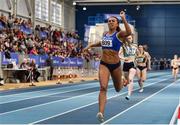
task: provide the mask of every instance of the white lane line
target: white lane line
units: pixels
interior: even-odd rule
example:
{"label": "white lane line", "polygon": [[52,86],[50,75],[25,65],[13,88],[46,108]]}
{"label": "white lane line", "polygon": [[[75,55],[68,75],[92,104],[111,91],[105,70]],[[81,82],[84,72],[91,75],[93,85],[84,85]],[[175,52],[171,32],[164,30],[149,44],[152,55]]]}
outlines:
{"label": "white lane line", "polygon": [[[45,92],[43,91],[47,92],[46,91],[48,92],[50,90],[56,90],[60,89],[61,91],[62,87],[58,86],[57,87],[59,88],[51,88],[47,89],[49,88],[42,90],[36,90],[38,91],[34,90],[33,92],[33,90],[29,92],[24,92],[15,94],[5,95],[0,95],[0,97],[8,97],[11,96],[9,97],[13,96],[25,94],[29,94],[39,92]],[[95,81],[91,83],[81,84],[77,84],[76,86],[72,85],[72,86],[63,86],[63,89],[69,87],[70,90],[72,88],[70,87],[74,88],[72,87],[83,86],[87,86],[93,84],[95,84],[97,82]],[[41,89],[40,87],[39,89]],[[90,80],[90,82],[91,82],[91,81]]]}
{"label": "white lane line", "polygon": [[172,83],[174,83],[173,81],[171,84],[163,88],[157,92],[151,95],[139,102],[132,106],[121,112],[107,120],[103,123],[101,125],[107,124],[108,122],[118,117],[124,113],[135,107],[149,99],[157,94],[161,92],[167,88],[173,85]]}
{"label": "white lane line", "polygon": [[169,125],[174,125],[177,119],[178,112],[179,106],[179,104],[176,108],[176,110],[175,110],[173,115],[170,121]]}
{"label": "white lane line", "polygon": [[0,103],[0,105],[3,104],[14,102],[25,100],[32,99],[36,98],[49,96],[57,94],[62,94],[66,93],[71,92],[82,90],[94,88],[99,87],[98,85],[96,86],[86,87],[82,88],[84,87],[80,88],[71,90],[69,90],[62,92],[54,92],[53,94],[53,92],[49,94],[45,94],[41,93],[43,94],[39,96],[33,96],[28,98],[18,99],[10,101],[7,101]]}
{"label": "white lane line", "polygon": [[[15,112],[29,109],[41,106],[47,105],[53,103],[65,101],[72,99],[73,99],[85,96],[98,92],[100,90],[93,92],[81,95],[77,96],[75,96],[68,98],[63,99],[50,102],[37,105],[28,107],[15,110],[7,112],[1,113],[0,112],[0,116],[6,114],[12,113]],[[109,90],[113,89],[114,88],[110,88]]]}
{"label": "white lane line", "polygon": [[[39,120],[31,123],[29,124],[36,124],[36,123],[44,121],[55,117],[63,115],[67,113],[69,113],[80,109],[83,108],[90,106],[94,104],[98,103],[98,101],[91,103],[87,105],[82,106],[71,110],[69,110],[65,112],[63,112],[59,114],[49,117],[48,117],[44,119]],[[165,78],[167,79],[163,79],[157,82],[152,83],[145,86],[143,87],[147,87],[152,85],[166,80],[170,78]],[[126,92],[128,91],[124,92],[120,94],[118,94],[114,96],[108,98],[106,99],[111,99],[119,96],[128,93]],[[132,90],[134,91],[140,89],[138,88],[136,89]]]}
{"label": "white lane line", "polygon": [[178,104],[174,113],[170,121],[169,125],[174,125],[177,119],[179,107],[180,107],[180,96],[179,99],[179,104]]}

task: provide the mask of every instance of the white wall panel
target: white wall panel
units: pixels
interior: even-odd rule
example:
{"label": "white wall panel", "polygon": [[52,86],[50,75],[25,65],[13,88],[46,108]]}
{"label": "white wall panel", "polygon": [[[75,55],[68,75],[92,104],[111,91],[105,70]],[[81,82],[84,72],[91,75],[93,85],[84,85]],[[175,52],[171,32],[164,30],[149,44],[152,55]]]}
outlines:
{"label": "white wall panel", "polygon": [[74,31],[75,29],[75,10],[74,6],[70,5],[69,5],[65,3],[64,6],[64,16],[63,14],[64,18],[64,26],[65,30]]}
{"label": "white wall panel", "polygon": [[29,17],[29,15],[26,4],[25,0],[17,0],[17,15],[26,16],[24,17]]}
{"label": "white wall panel", "polygon": [[6,11],[10,11],[8,7],[7,1],[5,0],[0,0],[0,10]]}

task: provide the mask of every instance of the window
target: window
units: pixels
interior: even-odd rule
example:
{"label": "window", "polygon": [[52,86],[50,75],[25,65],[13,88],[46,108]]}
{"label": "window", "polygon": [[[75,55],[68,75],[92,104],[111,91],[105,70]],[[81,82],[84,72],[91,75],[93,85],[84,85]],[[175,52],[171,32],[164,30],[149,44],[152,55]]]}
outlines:
{"label": "window", "polygon": [[49,2],[48,1],[50,0],[35,0],[35,17],[39,19],[41,19],[47,21],[48,21],[48,17],[49,5],[48,6]]}
{"label": "window", "polygon": [[62,13],[62,5],[55,2],[51,1],[51,14],[52,18],[51,16],[51,22],[61,25],[62,19],[62,15],[61,17]]}

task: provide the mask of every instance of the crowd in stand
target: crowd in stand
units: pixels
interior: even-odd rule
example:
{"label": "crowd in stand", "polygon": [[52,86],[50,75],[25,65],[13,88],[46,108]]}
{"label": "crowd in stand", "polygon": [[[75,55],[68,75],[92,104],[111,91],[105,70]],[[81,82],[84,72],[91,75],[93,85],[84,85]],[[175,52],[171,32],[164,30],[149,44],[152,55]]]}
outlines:
{"label": "crowd in stand", "polygon": [[[24,19],[16,17],[10,13],[7,17],[2,13],[1,12],[0,19],[0,52],[6,52],[10,53],[13,52],[21,54],[23,54],[44,55],[45,54],[53,56],[58,56],[64,58],[69,57],[73,58],[74,57],[84,57],[86,61],[87,62],[88,62],[92,59],[101,58],[98,56],[100,55],[93,52],[89,52],[85,54],[81,53],[83,49],[82,42],[76,32],[66,32],[62,30],[64,29],[53,29],[51,25],[46,26],[48,27],[43,27],[39,25],[36,25],[33,29],[33,24],[31,20],[32,19]],[[35,80],[36,82],[37,80],[38,76]]]}
{"label": "crowd in stand", "polygon": [[14,15],[9,14],[8,18],[2,13],[0,17],[0,51],[4,51],[7,50],[11,52],[16,52],[24,54],[32,54],[37,55],[48,54],[52,54],[53,56],[70,57],[77,57],[81,56],[82,50],[82,42],[79,38],[78,34],[74,32],[69,32],[65,33],[62,29],[58,30],[58,29],[53,30],[51,24],[47,27],[41,27],[40,25],[36,25],[34,30],[33,30],[31,19],[25,20],[21,18],[14,17]]}

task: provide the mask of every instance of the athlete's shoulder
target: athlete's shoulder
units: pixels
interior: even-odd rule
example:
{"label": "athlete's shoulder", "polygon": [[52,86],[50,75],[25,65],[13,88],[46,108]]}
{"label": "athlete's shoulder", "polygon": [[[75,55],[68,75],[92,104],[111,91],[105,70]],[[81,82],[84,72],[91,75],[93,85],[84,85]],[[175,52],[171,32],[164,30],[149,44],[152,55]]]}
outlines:
{"label": "athlete's shoulder", "polygon": [[145,55],[150,56],[149,52],[145,51],[144,52]]}
{"label": "athlete's shoulder", "polygon": [[148,54],[148,52],[146,51],[143,52],[146,54]]}
{"label": "athlete's shoulder", "polygon": [[118,35],[119,33],[118,31],[116,34],[116,38],[122,43],[124,43],[124,39]]}
{"label": "athlete's shoulder", "polygon": [[107,33],[108,35],[108,31],[105,31],[103,34],[104,37]]}
{"label": "athlete's shoulder", "polygon": [[138,45],[134,43],[132,43],[132,46],[136,48],[137,48]]}
{"label": "athlete's shoulder", "polygon": [[151,58],[148,52],[145,51],[144,54],[146,58],[150,59]]}

